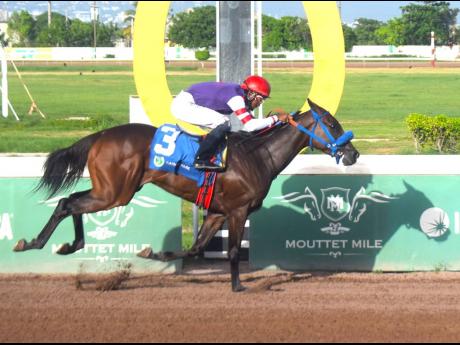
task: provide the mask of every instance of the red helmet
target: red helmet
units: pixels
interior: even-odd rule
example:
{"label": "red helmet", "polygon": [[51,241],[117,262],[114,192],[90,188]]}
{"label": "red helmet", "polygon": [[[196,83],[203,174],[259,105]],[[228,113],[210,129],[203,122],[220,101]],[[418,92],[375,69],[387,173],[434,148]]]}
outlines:
{"label": "red helmet", "polygon": [[271,92],[271,87],[268,81],[264,78],[259,76],[253,76],[255,75],[247,77],[241,86],[244,90],[249,90],[261,95],[264,97],[269,97]]}

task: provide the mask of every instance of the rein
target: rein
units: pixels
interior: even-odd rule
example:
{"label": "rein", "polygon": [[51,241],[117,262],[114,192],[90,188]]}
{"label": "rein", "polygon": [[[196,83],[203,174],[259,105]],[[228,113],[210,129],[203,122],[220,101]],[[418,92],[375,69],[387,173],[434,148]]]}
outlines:
{"label": "rein", "polygon": [[[311,112],[315,121],[314,125],[312,130],[309,130],[298,123],[294,121],[292,117],[289,117],[289,124],[297,128],[297,129],[310,137],[309,147],[313,150],[314,148],[313,144],[313,140],[315,140],[330,150],[331,157],[335,158],[338,165],[342,157],[339,149],[348,144],[354,137],[353,131],[346,132],[338,138],[336,139],[332,136],[327,127],[324,123],[322,119],[327,113],[320,115],[311,108]],[[319,124],[327,136],[329,140],[329,142],[315,134],[315,130]]]}

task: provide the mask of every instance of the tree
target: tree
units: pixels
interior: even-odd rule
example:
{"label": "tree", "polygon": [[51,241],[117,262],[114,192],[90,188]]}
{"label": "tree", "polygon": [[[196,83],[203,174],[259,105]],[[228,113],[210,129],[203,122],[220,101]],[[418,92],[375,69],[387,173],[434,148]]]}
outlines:
{"label": "tree", "polygon": [[294,50],[307,49],[312,50],[312,42],[310,30],[308,24],[306,20],[299,17],[284,16],[280,20],[280,24],[283,35],[283,44],[282,48],[289,50]]}
{"label": "tree", "polygon": [[388,45],[393,45],[398,46],[404,44],[403,35],[403,30],[404,24],[401,18],[396,18],[389,20],[387,24],[376,30],[376,34],[382,42]]}
{"label": "tree", "polygon": [[346,24],[342,24],[343,33],[344,37],[345,45],[345,50],[346,52],[350,52],[352,50],[353,46],[357,44],[357,38],[355,33],[353,29],[347,25]]}
{"label": "tree", "polygon": [[[48,26],[48,13],[39,14],[35,20],[27,11],[14,12],[9,21],[9,33],[15,41],[15,46],[32,47],[38,46],[45,47],[89,47],[93,45],[93,27],[91,23],[86,23],[76,19],[71,20],[58,13],[52,13],[53,19],[50,26]],[[98,23],[98,40],[97,42],[98,46],[114,46],[116,41],[120,36],[118,26],[112,23],[106,24]]]}
{"label": "tree", "polygon": [[0,35],[0,44],[4,47],[8,46],[9,45],[9,41],[6,37],[6,33],[5,32],[1,32]]}
{"label": "tree", "polygon": [[124,22],[130,24],[131,22],[131,18],[134,18],[136,13],[138,2],[139,1],[132,1],[131,4],[133,5],[134,9],[130,9],[125,11],[124,13],[125,17]]}
{"label": "tree", "polygon": [[187,48],[207,48],[216,47],[216,8],[212,6],[197,7],[189,12],[182,12],[173,16],[171,26],[169,32],[169,39],[173,42]]}
{"label": "tree", "polygon": [[17,46],[29,47],[33,46],[36,38],[36,34],[35,21],[33,17],[26,11],[22,11],[18,12],[14,12],[10,18],[8,22],[8,30],[9,36],[13,38],[14,45]]}
{"label": "tree", "polygon": [[450,3],[443,1],[418,1],[423,4],[411,4],[401,7],[402,11],[402,19],[401,38],[402,44],[409,45],[427,45],[430,41],[431,31],[435,31],[437,44],[448,44],[449,40],[451,26],[456,25],[456,21],[459,10],[450,8]]}
{"label": "tree", "polygon": [[132,1],[131,4],[133,5],[134,9],[130,9],[125,11],[124,13],[124,17],[125,17],[123,21],[124,26],[120,29],[120,33],[121,37],[125,42],[129,42],[129,46],[132,46],[133,42],[133,26],[135,18],[138,2],[139,1]]}
{"label": "tree", "polygon": [[307,21],[299,17],[287,16],[278,19],[267,16],[263,16],[263,47],[264,51],[296,50],[304,49],[311,50],[312,48],[312,43],[310,30]]}
{"label": "tree", "polygon": [[386,44],[397,45],[430,45],[431,30],[436,33],[436,43],[444,45],[452,41],[452,28],[455,27],[456,20],[459,10],[450,8],[449,2],[441,1],[417,1],[422,4],[412,3],[406,6],[401,7],[402,12],[402,16],[391,20],[376,31],[376,36]]}
{"label": "tree", "polygon": [[262,19],[263,43],[262,41],[263,51],[279,51],[283,43],[282,33],[278,27],[278,20],[274,18],[269,16],[263,15]]}
{"label": "tree", "polygon": [[80,47],[89,47],[93,45],[93,26],[89,23],[82,22],[81,20],[75,19],[71,21],[70,26],[69,32],[70,36],[69,41],[71,42],[71,46]]}
{"label": "tree", "polygon": [[98,34],[97,39],[97,45],[101,47],[110,47],[114,46],[116,41],[120,38],[121,38],[121,33],[119,28],[116,24],[110,23],[107,24],[99,23],[97,25],[97,30]]}
{"label": "tree", "polygon": [[71,36],[69,30],[70,23],[65,16],[58,13],[52,13],[53,19],[50,26],[48,26],[48,13],[43,13],[37,17],[35,26],[37,33],[36,45],[46,47],[62,47],[71,46]]}
{"label": "tree", "polygon": [[210,54],[209,50],[197,50],[195,53],[195,58],[200,61],[202,69],[203,67],[204,69],[204,61],[205,61],[209,60],[210,56]]}
{"label": "tree", "polygon": [[381,28],[385,24],[377,20],[364,18],[358,18],[356,21],[356,26],[354,31],[356,38],[356,45],[379,45],[383,43],[380,37],[376,34],[377,30]]}

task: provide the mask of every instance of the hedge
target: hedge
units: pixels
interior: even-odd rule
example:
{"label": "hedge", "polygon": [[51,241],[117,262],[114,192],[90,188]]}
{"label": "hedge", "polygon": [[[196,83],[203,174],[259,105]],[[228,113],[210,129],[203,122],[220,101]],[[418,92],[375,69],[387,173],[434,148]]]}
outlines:
{"label": "hedge", "polygon": [[460,118],[456,118],[448,117],[445,115],[430,116],[419,114],[410,114],[406,119],[409,130],[413,136],[417,153],[420,153],[423,147],[433,147],[440,153],[454,153],[459,152],[460,136]]}
{"label": "hedge", "polygon": [[207,50],[199,50],[195,52],[195,56],[197,60],[202,61],[207,61],[210,57],[210,52]]}

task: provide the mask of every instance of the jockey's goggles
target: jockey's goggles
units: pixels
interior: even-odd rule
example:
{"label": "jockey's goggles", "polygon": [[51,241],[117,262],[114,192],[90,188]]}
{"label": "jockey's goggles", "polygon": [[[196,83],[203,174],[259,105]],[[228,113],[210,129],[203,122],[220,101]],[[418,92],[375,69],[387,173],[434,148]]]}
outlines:
{"label": "jockey's goggles", "polygon": [[262,103],[269,97],[266,97],[253,91],[249,91],[247,96],[248,100],[252,102],[252,101],[257,99],[257,100]]}

